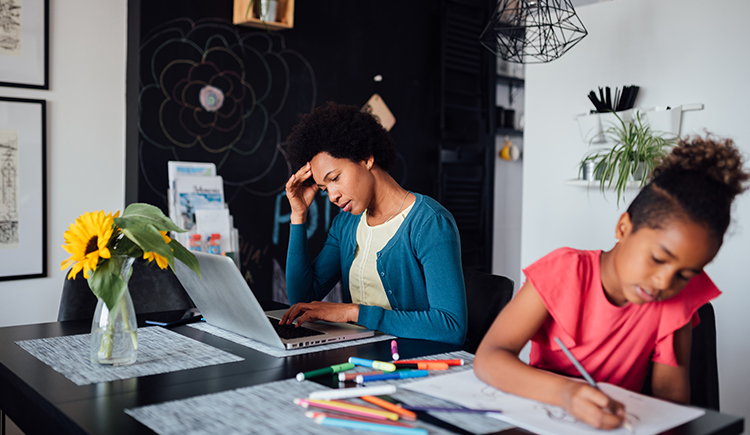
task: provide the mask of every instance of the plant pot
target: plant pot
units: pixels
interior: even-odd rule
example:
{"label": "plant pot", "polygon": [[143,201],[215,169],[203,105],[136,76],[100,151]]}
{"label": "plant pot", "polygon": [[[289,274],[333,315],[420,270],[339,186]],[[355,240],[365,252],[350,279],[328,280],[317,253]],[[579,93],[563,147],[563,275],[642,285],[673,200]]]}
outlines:
{"label": "plant pot", "polygon": [[[128,365],[134,363],[137,358],[137,324],[133,302],[127,290],[110,311],[102,299],[98,299],[92,323],[90,349],[90,358],[93,363],[105,365]],[[130,257],[122,259],[117,259],[113,257],[110,261],[120,261],[122,273],[126,283],[131,273],[134,258]]]}
{"label": "plant pot", "polygon": [[599,168],[599,170],[595,170],[597,163],[596,161],[587,161],[580,169],[580,179],[590,181],[588,182],[601,180],[603,172],[603,168]]}
{"label": "plant pot", "polygon": [[277,0],[257,0],[256,5],[256,13],[261,21],[270,22],[276,21],[276,12],[278,3]]}
{"label": "plant pot", "polygon": [[642,181],[645,175],[645,164],[642,162],[638,162],[635,169],[631,175],[630,174],[630,178],[634,181]]}

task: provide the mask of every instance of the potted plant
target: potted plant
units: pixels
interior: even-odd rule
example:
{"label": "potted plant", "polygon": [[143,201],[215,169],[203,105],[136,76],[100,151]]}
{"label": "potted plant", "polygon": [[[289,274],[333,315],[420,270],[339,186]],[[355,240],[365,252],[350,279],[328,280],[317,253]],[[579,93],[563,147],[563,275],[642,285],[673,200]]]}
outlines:
{"label": "potted plant", "polygon": [[614,143],[611,148],[598,148],[586,154],[579,164],[579,174],[583,173],[588,165],[594,163],[593,175],[599,182],[602,192],[614,184],[618,204],[627,186],[630,181],[640,181],[639,187],[643,187],[646,183],[654,169],[659,159],[667,154],[670,148],[676,144],[677,136],[651,130],[649,125],[643,122],[639,112],[635,110],[635,120],[627,121],[614,111],[617,121],[603,132],[608,142]]}

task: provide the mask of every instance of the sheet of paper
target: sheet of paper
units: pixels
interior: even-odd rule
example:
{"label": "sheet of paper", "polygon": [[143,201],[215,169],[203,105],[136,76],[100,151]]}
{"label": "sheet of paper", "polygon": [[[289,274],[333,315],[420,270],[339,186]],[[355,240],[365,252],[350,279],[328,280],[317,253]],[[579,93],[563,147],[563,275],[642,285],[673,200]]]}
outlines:
{"label": "sheet of paper", "polygon": [[200,209],[224,209],[223,181],[222,177],[218,176],[212,177],[176,177],[174,185],[178,219],[175,223],[182,228],[189,231],[195,223],[195,210]]}
{"label": "sheet of paper", "polygon": [[220,253],[232,252],[230,237],[231,233],[229,209],[195,209],[196,225],[196,233],[203,235],[202,240],[208,240],[209,236],[215,233],[220,234]]}
{"label": "sheet of paper", "polygon": [[168,179],[171,186],[174,181],[177,177],[196,176],[216,176],[216,167],[214,163],[200,162],[168,161]]}
{"label": "sheet of paper", "polygon": [[[178,199],[176,197],[175,186],[174,186],[176,178],[181,177],[208,177],[217,175],[215,163],[201,162],[168,161],[168,187],[167,194],[169,199],[168,202],[169,216],[174,222],[178,223],[178,211],[179,207],[177,203]],[[179,240],[183,244],[186,240],[184,237]]]}
{"label": "sheet of paper", "polygon": [[[416,381],[403,386],[402,388],[453,402],[466,407],[502,411],[491,416],[541,435],[566,435],[591,434],[626,435],[631,433],[623,428],[610,431],[597,430],[572,418],[562,408],[541,403],[502,392],[482,382],[475,376],[473,370],[464,372]],[[600,388],[612,398],[625,404],[628,417],[637,435],[654,435],[699,417],[706,412],[700,409],[682,406],[634,393],[612,385],[601,383]]]}

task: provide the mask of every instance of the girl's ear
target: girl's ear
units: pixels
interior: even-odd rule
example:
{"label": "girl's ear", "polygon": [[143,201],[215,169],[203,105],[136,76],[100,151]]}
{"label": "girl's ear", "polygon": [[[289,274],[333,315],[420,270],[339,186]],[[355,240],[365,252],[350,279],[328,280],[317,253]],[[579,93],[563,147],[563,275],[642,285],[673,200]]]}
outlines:
{"label": "girl's ear", "polygon": [[365,163],[366,168],[369,170],[371,169],[374,163],[374,156],[371,155],[369,158],[364,161]]}
{"label": "girl's ear", "polygon": [[624,212],[620,217],[617,223],[616,228],[616,239],[619,241],[625,238],[631,233],[633,225],[628,212]]}

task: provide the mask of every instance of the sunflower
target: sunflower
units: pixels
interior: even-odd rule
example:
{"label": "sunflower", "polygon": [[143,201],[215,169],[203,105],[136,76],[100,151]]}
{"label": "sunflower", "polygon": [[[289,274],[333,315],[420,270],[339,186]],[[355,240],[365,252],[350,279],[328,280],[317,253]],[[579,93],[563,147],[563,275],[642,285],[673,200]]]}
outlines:
{"label": "sunflower", "polygon": [[[153,261],[155,260],[157,264],[160,269],[166,269],[168,266],[168,260],[164,257],[156,253],[152,252],[144,252],[143,258],[149,261]],[[165,243],[168,244],[173,240],[167,236],[167,231],[159,231]]]}
{"label": "sunflower", "polygon": [[108,259],[112,256],[107,246],[115,229],[114,218],[119,217],[119,211],[114,214],[110,213],[105,215],[103,211],[87,212],[76,219],[75,223],[70,225],[68,230],[64,234],[65,244],[61,247],[71,254],[69,258],[61,263],[61,271],[72,265],[68,279],[74,278],[83,269],[84,278],[88,279],[91,272],[95,272],[100,258]]}

